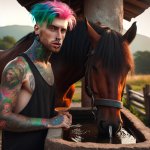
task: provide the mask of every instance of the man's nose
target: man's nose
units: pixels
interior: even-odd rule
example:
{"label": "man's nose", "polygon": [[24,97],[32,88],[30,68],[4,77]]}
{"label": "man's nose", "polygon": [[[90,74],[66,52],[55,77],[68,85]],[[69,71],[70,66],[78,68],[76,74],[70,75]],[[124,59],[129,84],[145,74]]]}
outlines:
{"label": "man's nose", "polygon": [[61,30],[59,30],[57,32],[57,36],[56,38],[59,42],[62,38],[62,35]]}

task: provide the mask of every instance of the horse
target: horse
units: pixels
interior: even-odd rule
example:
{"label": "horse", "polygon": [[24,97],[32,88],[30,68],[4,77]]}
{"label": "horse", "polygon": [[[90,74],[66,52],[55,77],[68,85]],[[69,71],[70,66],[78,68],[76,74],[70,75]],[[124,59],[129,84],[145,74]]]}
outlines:
{"label": "horse", "polygon": [[[67,31],[66,37],[60,52],[56,54],[52,54],[50,61],[51,62],[54,74],[56,86],[56,106],[69,106],[71,102],[70,98],[71,98],[74,91],[73,83],[79,80],[85,76],[85,88],[87,93],[91,98],[92,104],[92,108],[95,107],[97,108],[96,115],[97,121],[97,125],[99,130],[102,135],[108,135],[109,126],[112,126],[112,130],[113,136],[121,128],[122,122],[120,110],[122,107],[121,97],[125,85],[128,72],[134,70],[134,62],[132,56],[130,52],[129,45],[133,40],[136,34],[136,25],[135,23],[129,28],[127,32],[123,35],[110,28],[101,26],[101,25],[93,23],[88,23],[90,22],[82,20],[78,21],[76,27],[71,31]],[[1,75],[4,66],[7,62],[15,57],[19,54],[27,50],[32,43],[35,37],[34,33],[30,33],[24,37],[12,48],[8,50],[1,52],[0,57],[0,73]],[[69,98],[66,98],[68,92]]]}

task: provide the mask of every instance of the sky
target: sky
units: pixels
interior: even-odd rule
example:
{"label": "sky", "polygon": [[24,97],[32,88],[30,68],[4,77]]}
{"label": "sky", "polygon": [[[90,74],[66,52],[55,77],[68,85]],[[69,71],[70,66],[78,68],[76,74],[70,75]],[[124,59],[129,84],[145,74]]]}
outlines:
{"label": "sky", "polygon": [[[34,21],[33,23],[32,18],[28,11],[17,2],[17,0],[0,0],[0,26],[15,25],[25,25],[34,26]],[[137,21],[137,33],[140,34],[150,37],[150,6],[145,12],[138,16],[139,17],[134,18],[129,22],[125,20],[123,20],[123,25],[124,29],[128,29],[134,21]]]}

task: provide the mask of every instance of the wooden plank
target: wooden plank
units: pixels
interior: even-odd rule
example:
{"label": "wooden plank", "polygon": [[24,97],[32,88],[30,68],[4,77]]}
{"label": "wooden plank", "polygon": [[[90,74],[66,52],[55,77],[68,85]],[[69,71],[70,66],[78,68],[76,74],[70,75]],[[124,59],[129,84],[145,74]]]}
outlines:
{"label": "wooden plank", "polygon": [[144,98],[137,96],[139,95],[131,94],[130,97],[131,100],[137,101],[137,102],[142,104],[145,105],[145,101]]}
{"label": "wooden plank", "polygon": [[145,116],[146,116],[146,113],[137,107],[136,106],[134,107],[140,115]]}
{"label": "wooden plank", "polygon": [[131,7],[134,6],[144,9],[148,8],[150,4],[149,2],[148,4],[145,0],[145,2],[142,0],[143,1],[135,0],[124,0],[124,5],[128,5],[127,4],[131,6]]}
{"label": "wooden plank", "polygon": [[140,109],[144,109],[145,111],[145,106],[140,103],[137,102],[133,100],[131,101],[131,105],[133,105]]}
{"label": "wooden plank", "polygon": [[131,90],[128,91],[132,94],[134,94],[144,98],[144,95],[138,92]]}
{"label": "wooden plank", "polygon": [[127,6],[129,7],[125,7],[124,10],[125,12],[129,12],[134,15],[136,15],[142,13],[144,11],[141,9],[137,9],[137,7],[135,7]]}
{"label": "wooden plank", "polygon": [[[149,7],[150,7],[150,1],[148,0],[125,0],[123,1],[124,3],[124,18],[128,20],[131,20],[131,18],[135,17],[141,14],[146,9]],[[71,6],[76,12],[77,10],[77,15],[82,15],[84,12],[83,0],[61,0]],[[45,1],[43,0],[17,0],[22,6],[26,7],[27,10],[30,10],[30,8],[33,4]],[[126,12],[129,11],[130,9],[130,12],[133,12],[131,13]]]}

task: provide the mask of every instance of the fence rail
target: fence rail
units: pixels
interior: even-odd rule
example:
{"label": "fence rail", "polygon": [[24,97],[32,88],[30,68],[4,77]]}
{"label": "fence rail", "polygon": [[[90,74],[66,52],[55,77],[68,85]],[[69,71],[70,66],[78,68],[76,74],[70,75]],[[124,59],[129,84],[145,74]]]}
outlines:
{"label": "fence rail", "polygon": [[133,91],[130,85],[126,85],[126,89],[127,101],[127,107],[130,108],[131,106],[135,106],[134,107],[138,112],[140,115],[145,116],[149,123],[150,123],[150,85],[145,85],[145,87],[143,89],[143,94],[141,93],[139,93],[135,91]]}

